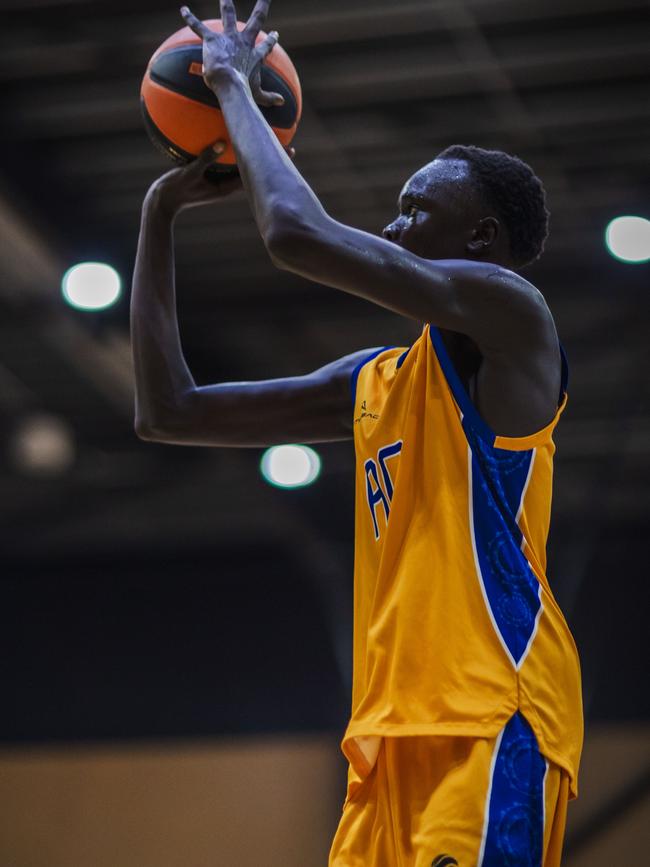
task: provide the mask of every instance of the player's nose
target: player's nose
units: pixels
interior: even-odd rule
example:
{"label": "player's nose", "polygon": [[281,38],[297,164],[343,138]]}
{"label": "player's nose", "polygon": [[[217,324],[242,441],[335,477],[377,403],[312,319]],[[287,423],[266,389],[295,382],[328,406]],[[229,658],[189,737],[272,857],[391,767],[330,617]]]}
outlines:
{"label": "player's nose", "polygon": [[395,222],[393,222],[386,226],[382,231],[382,236],[387,240],[391,242],[396,243],[399,236],[399,233],[396,227]]}

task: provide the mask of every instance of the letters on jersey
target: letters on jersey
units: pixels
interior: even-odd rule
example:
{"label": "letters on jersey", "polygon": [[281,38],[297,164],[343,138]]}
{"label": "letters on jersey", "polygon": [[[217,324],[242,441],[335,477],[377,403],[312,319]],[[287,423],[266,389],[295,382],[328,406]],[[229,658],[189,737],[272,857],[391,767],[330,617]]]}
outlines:
{"label": "letters on jersey", "polygon": [[394,443],[387,444],[377,451],[376,459],[370,458],[365,462],[366,479],[367,483],[367,498],[374,529],[375,539],[379,538],[380,534],[376,508],[380,505],[383,507],[384,519],[388,521],[393,493],[393,484],[387,464],[388,459],[400,454],[403,442],[399,440]]}

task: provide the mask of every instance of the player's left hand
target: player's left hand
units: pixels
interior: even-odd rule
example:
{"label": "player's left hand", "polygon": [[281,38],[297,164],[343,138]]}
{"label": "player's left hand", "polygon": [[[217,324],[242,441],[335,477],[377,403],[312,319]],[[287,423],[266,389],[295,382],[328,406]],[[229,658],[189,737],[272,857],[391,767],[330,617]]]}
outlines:
{"label": "player's left hand", "polygon": [[203,40],[203,79],[214,92],[234,69],[248,80],[255,103],[264,106],[274,106],[283,104],[284,100],[281,94],[263,91],[261,87],[260,69],[263,62],[273,49],[279,38],[277,31],[272,31],[260,45],[256,46],[256,39],[266,19],[271,0],[258,0],[242,32],[237,29],[237,16],[233,0],[220,0],[221,18],[223,25],[223,34],[215,33],[192,14],[188,7],[183,6],[180,11],[185,23]]}

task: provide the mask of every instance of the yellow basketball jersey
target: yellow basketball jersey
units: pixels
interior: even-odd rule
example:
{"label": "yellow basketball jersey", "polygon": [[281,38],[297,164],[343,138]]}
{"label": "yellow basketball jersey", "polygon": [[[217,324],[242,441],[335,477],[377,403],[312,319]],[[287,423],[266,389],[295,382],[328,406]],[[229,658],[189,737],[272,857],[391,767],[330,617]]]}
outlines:
{"label": "yellow basketball jersey", "polygon": [[566,403],[566,365],[563,355],[563,381],[560,405],[552,423],[534,435],[517,438],[495,436],[475,409],[454,369],[438,330],[427,324],[412,348],[385,348],[363,360],[353,374],[356,483],[354,606],[354,670],[352,716],[341,746],[354,769],[363,778],[374,763],[382,736],[437,735],[495,737],[518,709],[526,716],[544,755],[569,773],[572,796],[577,795],[577,773],[583,735],[580,671],[575,643],[544,575],[552,488],[553,431]]}

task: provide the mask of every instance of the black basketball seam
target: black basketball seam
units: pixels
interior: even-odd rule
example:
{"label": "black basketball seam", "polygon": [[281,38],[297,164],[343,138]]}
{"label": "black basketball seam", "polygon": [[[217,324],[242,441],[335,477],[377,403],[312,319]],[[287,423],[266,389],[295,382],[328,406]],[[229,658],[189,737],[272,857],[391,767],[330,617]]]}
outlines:
{"label": "black basketball seam", "polygon": [[175,55],[187,55],[187,62],[201,62],[201,47],[192,45],[169,49],[158,56],[150,66],[149,73],[151,80],[171,91],[192,100],[219,109],[219,103],[215,94],[206,86],[203,91],[199,90],[190,92],[186,91],[172,79],[164,76],[156,69],[156,64],[166,60]]}

